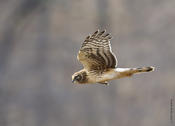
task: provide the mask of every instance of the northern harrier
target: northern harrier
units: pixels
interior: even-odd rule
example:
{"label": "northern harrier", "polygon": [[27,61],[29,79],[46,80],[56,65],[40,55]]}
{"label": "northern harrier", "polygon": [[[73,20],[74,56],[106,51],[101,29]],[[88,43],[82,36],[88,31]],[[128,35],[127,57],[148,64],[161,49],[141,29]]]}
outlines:
{"label": "northern harrier", "polygon": [[115,79],[117,79],[130,76],[136,73],[147,72],[153,71],[154,67],[131,68],[116,68],[117,64],[117,60],[111,49],[110,41],[112,37],[111,38],[110,34],[105,34],[105,31],[99,32],[99,30],[94,33],[94,34],[87,37],[86,38],[82,45],[78,54],[77,58],[83,65],[84,67],[85,68],[77,72],[72,75],[72,82],[75,83],[82,84],[97,83],[104,84],[108,84],[108,81]]}

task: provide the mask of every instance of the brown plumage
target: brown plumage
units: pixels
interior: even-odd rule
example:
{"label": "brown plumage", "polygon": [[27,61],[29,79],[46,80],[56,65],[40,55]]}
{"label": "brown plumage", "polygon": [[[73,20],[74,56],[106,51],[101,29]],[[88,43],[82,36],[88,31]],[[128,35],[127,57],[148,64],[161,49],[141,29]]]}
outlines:
{"label": "brown plumage", "polygon": [[115,55],[112,52],[110,42],[111,38],[110,34],[105,34],[105,30],[101,32],[100,33],[98,29],[93,35],[86,37],[86,38],[82,45],[78,54],[77,58],[83,65],[84,67],[85,68],[77,72],[72,75],[72,81],[75,83],[84,84],[91,83],[95,83],[108,84],[108,81],[111,80],[129,76],[133,75],[134,73],[145,72],[153,71],[154,69],[153,67],[133,68],[116,68],[117,64],[117,60]]}

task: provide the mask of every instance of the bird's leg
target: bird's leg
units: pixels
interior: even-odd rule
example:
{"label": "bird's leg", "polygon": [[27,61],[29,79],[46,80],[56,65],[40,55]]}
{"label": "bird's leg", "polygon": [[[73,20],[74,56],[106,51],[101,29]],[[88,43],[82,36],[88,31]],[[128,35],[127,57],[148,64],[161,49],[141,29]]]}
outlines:
{"label": "bird's leg", "polygon": [[108,81],[104,81],[102,82],[97,82],[100,84],[109,85]]}

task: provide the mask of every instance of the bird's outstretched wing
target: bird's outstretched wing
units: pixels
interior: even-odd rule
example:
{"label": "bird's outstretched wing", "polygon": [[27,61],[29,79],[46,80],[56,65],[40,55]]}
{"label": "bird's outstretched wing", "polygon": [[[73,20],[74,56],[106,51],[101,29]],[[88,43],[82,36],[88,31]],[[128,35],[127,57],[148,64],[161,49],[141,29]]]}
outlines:
{"label": "bird's outstretched wing", "polygon": [[104,70],[108,68],[115,68],[117,64],[117,60],[115,56],[112,52],[110,42],[111,38],[110,34],[105,34],[105,31],[99,32],[99,30],[98,30],[92,35],[87,37],[83,43],[81,47],[77,57],[79,61],[83,64],[84,68],[88,70],[88,71],[99,70]]}

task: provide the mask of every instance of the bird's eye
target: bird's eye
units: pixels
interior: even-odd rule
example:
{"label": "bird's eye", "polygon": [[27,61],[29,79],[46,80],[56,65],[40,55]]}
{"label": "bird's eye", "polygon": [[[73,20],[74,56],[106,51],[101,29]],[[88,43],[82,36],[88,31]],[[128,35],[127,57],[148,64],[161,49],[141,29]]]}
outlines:
{"label": "bird's eye", "polygon": [[82,77],[80,76],[82,75],[78,75],[75,77],[77,81],[80,81]]}

